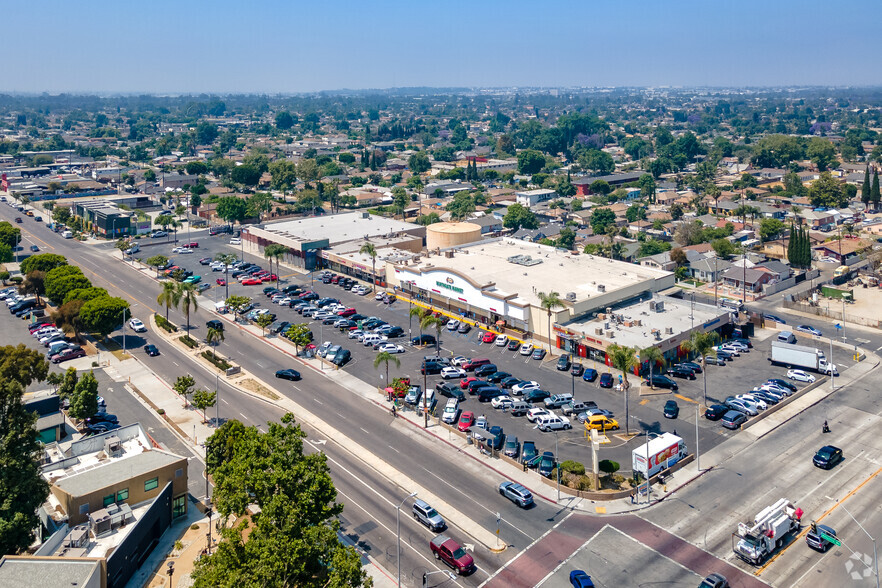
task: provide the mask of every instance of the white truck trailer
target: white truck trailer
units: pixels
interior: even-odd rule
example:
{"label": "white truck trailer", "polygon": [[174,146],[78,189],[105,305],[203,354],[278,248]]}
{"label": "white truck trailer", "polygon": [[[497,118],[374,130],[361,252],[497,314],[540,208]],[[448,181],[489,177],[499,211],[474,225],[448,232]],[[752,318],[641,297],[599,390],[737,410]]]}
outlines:
{"label": "white truck trailer", "polygon": [[687,448],[682,438],[670,433],[665,433],[634,449],[632,453],[632,465],[633,471],[641,473],[644,477],[648,478],[665,469],[672,466],[687,456]]}
{"label": "white truck trailer", "polygon": [[832,367],[833,373],[838,373],[835,365],[828,364],[823,353],[814,347],[803,346],[775,341],[773,341],[771,349],[770,362],[774,365],[780,365],[790,368],[797,368],[806,369],[821,373],[829,374]]}
{"label": "white truck trailer", "polygon": [[786,499],[782,498],[772,505],[767,507],[759,512],[751,523],[739,523],[737,530],[733,535],[733,550],[738,557],[754,565],[759,565],[783,545],[787,535],[799,529],[803,511]]}

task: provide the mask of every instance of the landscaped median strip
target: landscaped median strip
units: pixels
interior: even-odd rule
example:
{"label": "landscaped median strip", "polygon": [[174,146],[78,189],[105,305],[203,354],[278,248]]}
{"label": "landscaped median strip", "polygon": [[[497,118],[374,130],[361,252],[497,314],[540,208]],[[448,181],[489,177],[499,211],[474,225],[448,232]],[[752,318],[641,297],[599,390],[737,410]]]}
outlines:
{"label": "landscaped median strip", "polygon": [[[251,379],[261,386],[278,394],[280,399],[274,401],[240,386],[238,382],[227,382],[241,392],[262,401],[271,403],[295,415],[298,421],[308,425],[350,453],[354,457],[385,478],[397,484],[406,492],[417,492],[418,497],[429,503],[448,520],[464,531],[489,550],[496,550],[497,538],[495,534],[472,522],[472,519],[459,511],[439,496],[416,482],[326,422],[316,416],[289,398],[281,394],[272,386],[256,378],[252,374]],[[157,334],[170,341],[173,337],[161,329],[156,329]],[[207,365],[202,367],[210,369]]]}

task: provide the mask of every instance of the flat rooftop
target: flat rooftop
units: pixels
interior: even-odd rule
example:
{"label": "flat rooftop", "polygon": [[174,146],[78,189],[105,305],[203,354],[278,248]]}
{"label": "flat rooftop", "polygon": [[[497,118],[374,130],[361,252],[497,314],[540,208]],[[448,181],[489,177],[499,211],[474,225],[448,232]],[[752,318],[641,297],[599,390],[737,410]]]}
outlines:
{"label": "flat rooftop", "polygon": [[74,560],[46,557],[22,557],[20,558],[0,558],[0,586],[22,588],[70,588],[74,586],[87,586],[96,578],[100,576],[101,570],[101,561]]}
{"label": "flat rooftop", "polygon": [[[517,294],[515,300],[521,304],[540,305],[538,293],[556,291],[563,300],[569,292],[575,295],[574,303],[584,302],[593,297],[605,297],[620,290],[645,284],[647,290],[658,290],[653,285],[653,281],[673,276],[670,272],[586,254],[577,254],[549,246],[505,238],[488,240],[455,248],[452,258],[444,254],[425,257],[405,269],[415,268],[424,271],[449,269],[468,276],[479,284],[493,283],[497,292],[507,294]],[[511,260],[518,255],[520,260]]]}
{"label": "flat rooftop", "polygon": [[714,306],[666,296],[656,295],[649,299],[618,308],[614,307],[610,316],[604,313],[591,320],[572,321],[561,326],[570,331],[608,342],[631,347],[642,348],[660,344],[664,350],[685,340],[684,333],[689,333],[693,328],[700,327],[700,331],[712,330],[729,321],[729,311]]}
{"label": "flat rooftop", "polygon": [[334,244],[352,240],[385,235],[392,235],[399,232],[411,232],[425,228],[420,225],[362,212],[347,213],[321,216],[266,224],[262,230],[295,240],[309,242],[327,239],[330,244]]}

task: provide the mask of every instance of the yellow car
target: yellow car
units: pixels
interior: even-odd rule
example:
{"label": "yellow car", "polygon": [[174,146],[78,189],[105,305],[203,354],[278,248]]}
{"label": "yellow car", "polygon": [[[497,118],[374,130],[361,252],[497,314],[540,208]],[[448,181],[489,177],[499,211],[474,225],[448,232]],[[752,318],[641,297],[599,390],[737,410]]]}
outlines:
{"label": "yellow car", "polygon": [[585,428],[589,430],[594,429],[600,430],[602,432],[606,430],[619,430],[619,423],[614,419],[601,415],[591,415],[585,422]]}

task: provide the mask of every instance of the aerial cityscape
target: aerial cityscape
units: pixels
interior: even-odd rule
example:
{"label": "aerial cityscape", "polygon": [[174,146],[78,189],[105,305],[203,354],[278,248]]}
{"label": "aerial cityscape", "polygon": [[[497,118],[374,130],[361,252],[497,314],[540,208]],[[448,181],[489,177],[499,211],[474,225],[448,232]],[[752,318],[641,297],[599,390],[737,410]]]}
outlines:
{"label": "aerial cityscape", "polygon": [[392,587],[879,587],[882,390],[882,78],[875,41],[882,5],[854,1],[835,7],[817,2],[596,5],[554,2],[348,5],[158,3],[154,6],[41,4],[9,8],[6,79],[0,91],[0,297],[9,309],[0,330],[0,586],[29,588]]}

